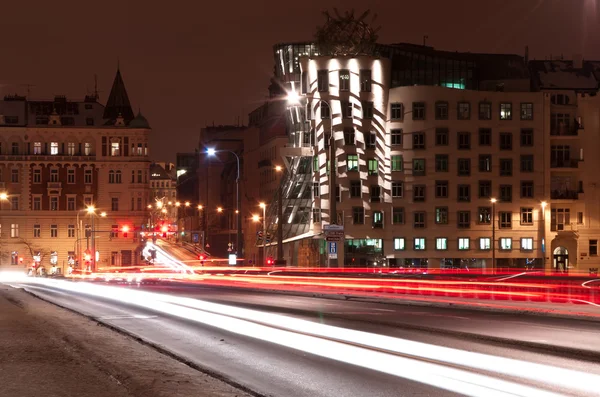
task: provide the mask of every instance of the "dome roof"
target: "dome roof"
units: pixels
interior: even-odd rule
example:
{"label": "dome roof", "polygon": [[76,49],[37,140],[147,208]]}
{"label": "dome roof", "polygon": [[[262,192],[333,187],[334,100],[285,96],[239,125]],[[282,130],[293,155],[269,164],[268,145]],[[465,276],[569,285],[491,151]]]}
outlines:
{"label": "dome roof", "polygon": [[136,117],[132,120],[131,121],[128,126],[130,128],[143,128],[150,129],[150,126],[148,121],[141,113],[141,111],[139,111]]}

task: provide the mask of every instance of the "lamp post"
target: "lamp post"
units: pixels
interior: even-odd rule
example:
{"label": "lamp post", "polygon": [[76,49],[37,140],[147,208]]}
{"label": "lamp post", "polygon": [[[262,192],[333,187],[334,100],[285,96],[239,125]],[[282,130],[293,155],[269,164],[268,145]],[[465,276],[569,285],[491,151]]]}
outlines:
{"label": "lamp post", "polygon": [[216,150],[212,148],[207,149],[207,153],[210,157],[214,155],[218,152],[228,152],[234,155],[236,159],[237,164],[236,187],[236,222],[237,226],[236,245],[236,253],[238,257],[243,254],[241,245],[242,239],[242,230],[241,213],[240,209],[241,209],[239,185],[240,173],[240,159],[238,155],[234,151],[228,150]]}
{"label": "lamp post", "polygon": [[542,214],[542,223],[542,263],[544,272],[546,272],[546,244],[545,239],[546,235],[545,216],[545,209],[547,205],[547,201],[543,201],[541,202]]}
{"label": "lamp post", "polygon": [[[0,195],[0,202],[3,201],[7,201],[8,199],[8,194],[5,192],[1,192]],[[1,263],[1,255],[0,257],[0,265]]]}
{"label": "lamp post", "polygon": [[259,256],[260,266],[264,266],[265,262],[266,240],[267,236],[266,211],[266,203],[262,202],[258,204],[261,209],[262,207],[263,215],[263,228],[262,245]]}
{"label": "lamp post", "polygon": [[492,208],[492,242],[491,246],[492,252],[492,271],[494,274],[496,269],[495,248],[495,210],[496,198],[491,198]]}
{"label": "lamp post", "polygon": [[[277,240],[277,265],[284,265],[283,250],[283,192],[282,181],[280,177],[280,181],[278,185],[278,217]],[[282,172],[283,168],[280,166],[276,166],[275,169],[278,172]]]}

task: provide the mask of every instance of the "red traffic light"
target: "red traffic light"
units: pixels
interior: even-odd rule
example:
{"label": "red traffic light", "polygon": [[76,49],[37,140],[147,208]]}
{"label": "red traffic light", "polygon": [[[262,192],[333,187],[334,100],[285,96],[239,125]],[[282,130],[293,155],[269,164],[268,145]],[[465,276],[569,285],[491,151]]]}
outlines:
{"label": "red traffic light", "polygon": [[199,255],[198,258],[199,260],[203,261],[205,258],[205,256],[203,255]]}
{"label": "red traffic light", "polygon": [[272,258],[267,258],[267,262],[266,260],[267,265],[271,265],[275,263],[274,262]]}
{"label": "red traffic light", "polygon": [[163,226],[161,229],[162,232],[165,233],[168,231],[168,227],[167,226]]}
{"label": "red traffic light", "polygon": [[19,257],[19,262],[22,263],[23,261],[23,257]]}

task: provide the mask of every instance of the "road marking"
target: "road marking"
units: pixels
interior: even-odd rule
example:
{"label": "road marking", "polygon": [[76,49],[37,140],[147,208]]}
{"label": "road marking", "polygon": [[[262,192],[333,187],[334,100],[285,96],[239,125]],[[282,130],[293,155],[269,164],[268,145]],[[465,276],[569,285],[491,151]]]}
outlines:
{"label": "road marking", "polygon": [[466,317],[449,315],[439,314],[430,313],[424,312],[410,312],[404,314],[415,315],[422,315],[436,317],[441,317],[454,318],[461,319],[470,320],[470,318]]}
{"label": "road marking", "polygon": [[371,310],[386,312],[395,312],[395,310],[385,309],[379,309],[375,308]]}
{"label": "road marking", "polygon": [[157,318],[158,316],[138,315],[114,315],[112,316],[104,316],[98,317],[98,319],[103,320],[109,320],[128,319],[148,319]]}

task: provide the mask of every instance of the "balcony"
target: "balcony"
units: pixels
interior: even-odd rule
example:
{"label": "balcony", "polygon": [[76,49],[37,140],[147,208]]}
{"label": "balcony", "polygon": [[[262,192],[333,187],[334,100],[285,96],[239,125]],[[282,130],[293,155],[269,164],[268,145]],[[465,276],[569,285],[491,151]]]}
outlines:
{"label": "balcony", "polygon": [[578,164],[581,160],[573,159],[553,159],[555,160],[551,160],[551,168],[578,168]]}
{"label": "balcony", "polygon": [[557,126],[553,126],[551,129],[551,136],[577,136],[580,129],[584,128],[578,124],[576,124],[572,126],[570,125],[561,124]]}
{"label": "balcony", "polygon": [[576,200],[580,197],[578,197],[579,193],[577,191],[573,190],[555,190],[551,191],[551,199],[556,200]]}
{"label": "balcony", "polygon": [[61,189],[62,185],[61,187],[62,183],[60,182],[48,182],[48,184],[47,188],[50,189]]}

